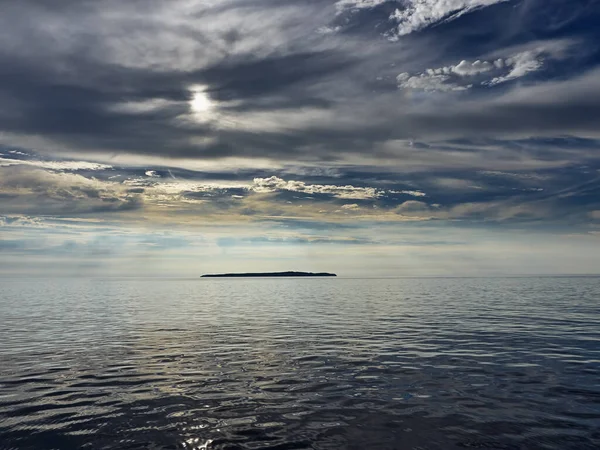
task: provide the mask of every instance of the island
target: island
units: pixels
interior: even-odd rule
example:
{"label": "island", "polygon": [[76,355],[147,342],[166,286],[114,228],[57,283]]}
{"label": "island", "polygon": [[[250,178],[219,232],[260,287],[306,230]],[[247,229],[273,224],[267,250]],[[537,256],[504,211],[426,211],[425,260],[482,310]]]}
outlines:
{"label": "island", "polygon": [[335,277],[338,275],[331,273],[322,272],[316,273],[307,272],[289,271],[284,272],[275,272],[253,273],[236,273],[214,274],[205,274],[200,277],[207,278],[223,278],[234,277],[238,278],[245,277]]}

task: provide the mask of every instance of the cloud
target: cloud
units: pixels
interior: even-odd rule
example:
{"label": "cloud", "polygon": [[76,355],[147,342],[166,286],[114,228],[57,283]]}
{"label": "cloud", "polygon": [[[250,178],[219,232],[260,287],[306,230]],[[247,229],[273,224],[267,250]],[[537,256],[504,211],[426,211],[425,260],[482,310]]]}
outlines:
{"label": "cloud", "polygon": [[[0,165],[60,172],[95,172],[86,181],[103,199],[90,197],[89,207],[131,202],[132,211],[203,217],[229,214],[235,218],[292,215],[294,205],[302,203],[305,218],[318,211],[337,211],[347,199],[361,206],[361,214],[377,209],[380,218],[409,196],[448,208],[458,201],[478,202],[490,189],[498,196],[500,181],[480,180],[471,171],[510,171],[563,168],[585,165],[593,167],[598,158],[590,147],[580,148],[573,138],[599,138],[596,118],[600,112],[598,71],[590,59],[590,41],[573,30],[573,40],[530,41],[532,35],[562,35],[541,30],[512,34],[507,24],[524,26],[548,9],[540,2],[533,2],[540,8],[498,8],[497,20],[482,12],[464,18],[465,27],[426,28],[470,11],[502,2],[482,1],[337,1],[338,11],[353,13],[337,15],[332,2],[273,2],[269,0],[208,2],[174,0],[168,7],[156,1],[141,9],[122,2],[99,0],[84,7],[80,2],[63,2],[57,11],[28,2],[14,2],[0,18],[0,36],[6,43],[0,55],[0,99],[5,107],[0,113],[0,143],[40,157],[29,157],[4,150]],[[60,212],[85,209],[83,197],[69,203],[67,191],[80,196],[80,179],[61,179],[62,199],[48,202]],[[8,197],[21,195],[48,212],[41,199],[55,190],[32,192],[37,182],[21,171],[31,184],[19,192],[7,187],[2,202],[18,212],[17,201]],[[393,44],[380,38],[390,10],[397,7],[396,23],[402,31],[422,31]],[[502,181],[509,190],[548,189]],[[168,177],[166,167],[190,169],[177,179]],[[440,180],[461,180],[461,190],[456,182],[442,193]],[[532,140],[562,136],[560,146]],[[320,27],[342,27],[339,33],[318,34]],[[526,83],[508,83],[536,72]],[[20,44],[29,36],[33,45],[23,48]],[[119,177],[106,180],[104,169]],[[211,186],[209,172],[218,180]],[[461,95],[432,95],[436,92]]]}
{"label": "cloud", "polygon": [[[414,75],[405,72],[396,76],[399,88],[429,91],[439,91],[444,92],[465,90],[473,87],[473,77],[480,86],[492,86],[512,80],[523,77],[542,68],[544,59],[561,59],[565,57],[564,51],[569,45],[569,41],[550,41],[533,48],[508,56],[489,61],[479,59],[472,62],[463,60],[457,64],[435,68],[429,68],[420,74]],[[501,50],[494,53],[501,54]],[[464,77],[468,81],[462,81]]]}
{"label": "cloud", "polygon": [[[192,71],[220,60],[225,56],[234,57],[254,53],[264,56],[271,54],[281,45],[286,45],[305,31],[305,23],[314,11],[309,5],[304,6],[266,1],[247,2],[242,8],[236,0],[206,1],[174,0],[167,5],[160,2],[151,2],[141,9],[137,5],[108,0],[101,0],[88,4],[66,0],[56,9],[48,9],[41,5],[31,4],[13,4],[7,9],[2,22],[8,50],[13,50],[21,33],[30,33],[35,43],[22,52],[25,57],[42,58],[55,67],[50,54],[45,55],[47,39],[55,39],[52,53],[61,57],[83,51],[89,51],[88,60],[95,62],[108,62],[112,65],[140,69],[172,67],[175,71]],[[82,67],[73,67],[67,72],[78,71]],[[197,26],[201,21],[202,27]]]}
{"label": "cloud", "polygon": [[12,216],[8,215],[6,216],[0,216],[0,226],[9,227],[43,227],[43,221],[39,217],[22,215],[18,215]]}
{"label": "cloud", "polygon": [[300,192],[306,194],[325,194],[344,199],[376,199],[384,193],[372,187],[357,187],[350,185],[340,186],[332,185],[307,184],[304,182],[291,180],[287,181],[275,176],[267,178],[255,178],[250,189],[256,192],[273,192],[278,190],[285,191]]}
{"label": "cloud", "polygon": [[411,200],[404,202],[395,209],[402,214],[419,213],[430,211],[430,207],[425,203],[420,201]]}
{"label": "cloud", "polygon": [[347,10],[351,10],[370,9],[376,7],[385,3],[390,0],[338,0],[335,4],[338,11],[338,13]]}
{"label": "cloud", "polygon": [[501,3],[508,0],[406,0],[404,9],[396,9],[389,19],[398,23],[396,31],[396,36],[404,36],[439,22],[442,21],[450,21],[475,10]]}
{"label": "cloud", "polygon": [[495,85],[519,78],[520,78],[532,72],[539,70],[542,66],[542,61],[537,53],[532,51],[528,51],[526,52],[520,53],[504,61],[502,67],[507,67],[511,69],[506,75],[494,78],[487,83],[490,85]]}
{"label": "cloud", "polygon": [[477,60],[471,63],[463,59],[458,65],[452,67],[452,71],[457,74],[463,76],[468,76],[475,75],[492,70],[494,66],[491,62]]}
{"label": "cloud", "polygon": [[[13,159],[0,157],[0,167],[19,166],[19,165],[39,167],[39,168],[48,169],[59,171],[92,171],[107,170],[112,168],[112,165],[85,161],[54,161],[42,160],[20,159]],[[18,154],[25,155],[22,152]]]}
{"label": "cloud", "polygon": [[404,190],[398,191],[394,190],[390,190],[389,189],[388,194],[403,194],[412,196],[417,197],[425,197],[426,195],[424,192],[411,190]]}
{"label": "cloud", "polygon": [[101,213],[126,211],[141,208],[141,199],[138,195],[132,194],[118,184],[91,179],[78,174],[49,172],[41,169],[24,166],[22,167],[6,167],[0,168],[0,186],[2,211],[7,214],[34,215],[55,215]]}
{"label": "cloud", "polygon": [[450,82],[451,77],[447,75],[438,74],[426,72],[419,75],[413,76],[406,72],[398,75],[396,79],[398,84],[398,87],[402,89],[421,90],[428,92],[438,91],[442,92],[463,91],[469,89],[473,85],[467,85],[463,86]]}
{"label": "cloud", "polygon": [[[0,56],[0,98],[7,107],[0,113],[2,126],[0,143],[35,150],[51,158],[89,159],[111,165],[124,162],[142,167],[182,167],[202,170],[211,165],[233,171],[294,166],[326,167],[349,165],[412,167],[436,149],[411,154],[411,160],[397,152],[382,155],[387,141],[415,139],[425,143],[458,137],[520,135],[573,135],[596,132],[592,123],[553,120],[550,127],[540,117],[583,106],[566,98],[552,106],[538,106],[534,115],[525,104],[513,107],[510,115],[493,108],[506,91],[517,87],[510,83],[486,97],[478,96],[481,83],[509,75],[513,68],[497,64],[525,50],[526,36],[515,37],[515,52],[495,55],[503,30],[496,22],[480,42],[457,42],[451,53],[461,57],[449,65],[445,42],[412,36],[410,46],[383,42],[372,21],[396,3],[371,8],[375,3],[361,1],[353,23],[341,33],[323,35],[315,32],[321,26],[336,26],[332,3],[316,2],[300,3],[261,1],[247,2],[242,8],[237,1],[205,2],[174,0],[168,8],[157,1],[142,9],[120,2],[101,0],[83,6],[76,2],[65,2],[58,12],[29,2],[15,2],[0,18],[0,35],[6,43]],[[193,111],[194,86],[201,86],[211,105],[200,121]],[[445,96],[419,95],[418,91],[462,94]],[[23,50],[20,43],[30,38],[35,44]],[[540,72],[535,81],[544,84],[547,75]],[[56,41],[51,49],[38,43]],[[566,85],[572,77],[559,75]],[[438,161],[452,164],[452,156]],[[52,24],[39,28],[34,23]]]}
{"label": "cloud", "polygon": [[[596,50],[600,32],[591,25],[599,12],[587,2],[472,0],[346,0],[295,2],[272,0],[64,1],[56,2],[5,2],[0,17],[0,234],[11,257],[2,259],[0,272],[57,273],[105,264],[102,274],[144,273],[197,275],[204,260],[209,270],[248,269],[243,265],[321,264],[390,273],[427,272],[433,266],[456,273],[494,261],[515,271],[543,265],[552,259],[567,267],[573,259],[549,258],[547,252],[591,255],[597,241],[588,240],[574,250],[546,231],[550,228],[588,236],[599,229],[600,72]],[[597,259],[579,259],[581,268],[596,267]]]}
{"label": "cloud", "polygon": [[[393,222],[453,221],[460,220],[466,223],[533,223],[542,219],[549,223],[587,223],[596,217],[588,211],[597,211],[600,206],[595,192],[599,192],[597,176],[592,172],[585,176],[573,169],[571,173],[565,168],[538,173],[520,172],[478,171],[455,169],[434,173],[420,172],[394,173],[403,179],[402,184],[384,179],[393,172],[354,174],[353,179],[364,179],[362,186],[309,181],[314,175],[303,181],[275,176],[250,179],[204,181],[184,178],[177,171],[177,178],[158,178],[139,175],[141,169],[117,169],[122,176],[116,181],[103,173],[86,174],[58,173],[28,166],[0,168],[0,209],[6,215],[0,219],[0,225],[7,227],[25,226],[25,221],[18,222],[15,217],[49,216],[63,218],[60,227],[75,225],[64,220],[83,216],[99,223],[110,220],[150,227],[208,225],[226,226],[255,223],[277,222],[287,227],[291,224],[306,223],[309,228],[337,226],[367,226],[361,224]],[[401,186],[422,186],[427,191],[398,188]],[[365,186],[366,179],[376,182],[376,187]],[[342,171],[334,175],[343,180],[347,177]]]}
{"label": "cloud", "polygon": [[[463,91],[470,89],[473,85],[472,81],[468,80],[466,84],[461,78],[471,78],[485,73],[490,71],[497,70],[513,63],[512,59],[507,64],[501,59],[491,62],[478,60],[471,62],[463,59],[459,64],[435,68],[430,68],[417,75],[412,75],[405,72],[398,75],[396,79],[399,88],[403,89],[420,90],[431,92],[436,91],[442,92]],[[479,84],[488,84],[490,81],[484,81]]]}

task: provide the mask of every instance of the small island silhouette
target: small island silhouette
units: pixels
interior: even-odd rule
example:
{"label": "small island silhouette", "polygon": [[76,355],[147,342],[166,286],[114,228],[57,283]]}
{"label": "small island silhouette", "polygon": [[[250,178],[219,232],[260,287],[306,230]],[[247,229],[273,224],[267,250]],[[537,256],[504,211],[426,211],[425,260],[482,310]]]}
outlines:
{"label": "small island silhouette", "polygon": [[322,272],[316,273],[307,272],[289,271],[283,272],[275,272],[253,273],[236,273],[214,274],[205,274],[200,277],[222,278],[223,277],[335,277],[338,275],[331,273]]}

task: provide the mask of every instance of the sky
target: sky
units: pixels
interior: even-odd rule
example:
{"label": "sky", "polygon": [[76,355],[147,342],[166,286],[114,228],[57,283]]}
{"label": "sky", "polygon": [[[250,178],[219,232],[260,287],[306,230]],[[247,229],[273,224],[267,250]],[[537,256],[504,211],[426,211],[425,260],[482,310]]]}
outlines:
{"label": "sky", "polygon": [[0,276],[108,276],[195,277],[203,273],[288,270],[327,271],[346,276],[484,276],[600,273],[600,32],[600,1],[594,0],[132,0],[20,0],[0,5]]}

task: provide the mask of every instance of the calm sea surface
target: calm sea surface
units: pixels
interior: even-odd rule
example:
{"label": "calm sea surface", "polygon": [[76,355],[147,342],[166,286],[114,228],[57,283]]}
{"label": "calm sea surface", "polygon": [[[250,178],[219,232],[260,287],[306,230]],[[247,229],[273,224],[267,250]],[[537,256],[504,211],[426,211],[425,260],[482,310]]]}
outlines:
{"label": "calm sea surface", "polygon": [[0,449],[435,449],[600,449],[600,278],[429,279],[336,279],[52,280],[0,280]]}

